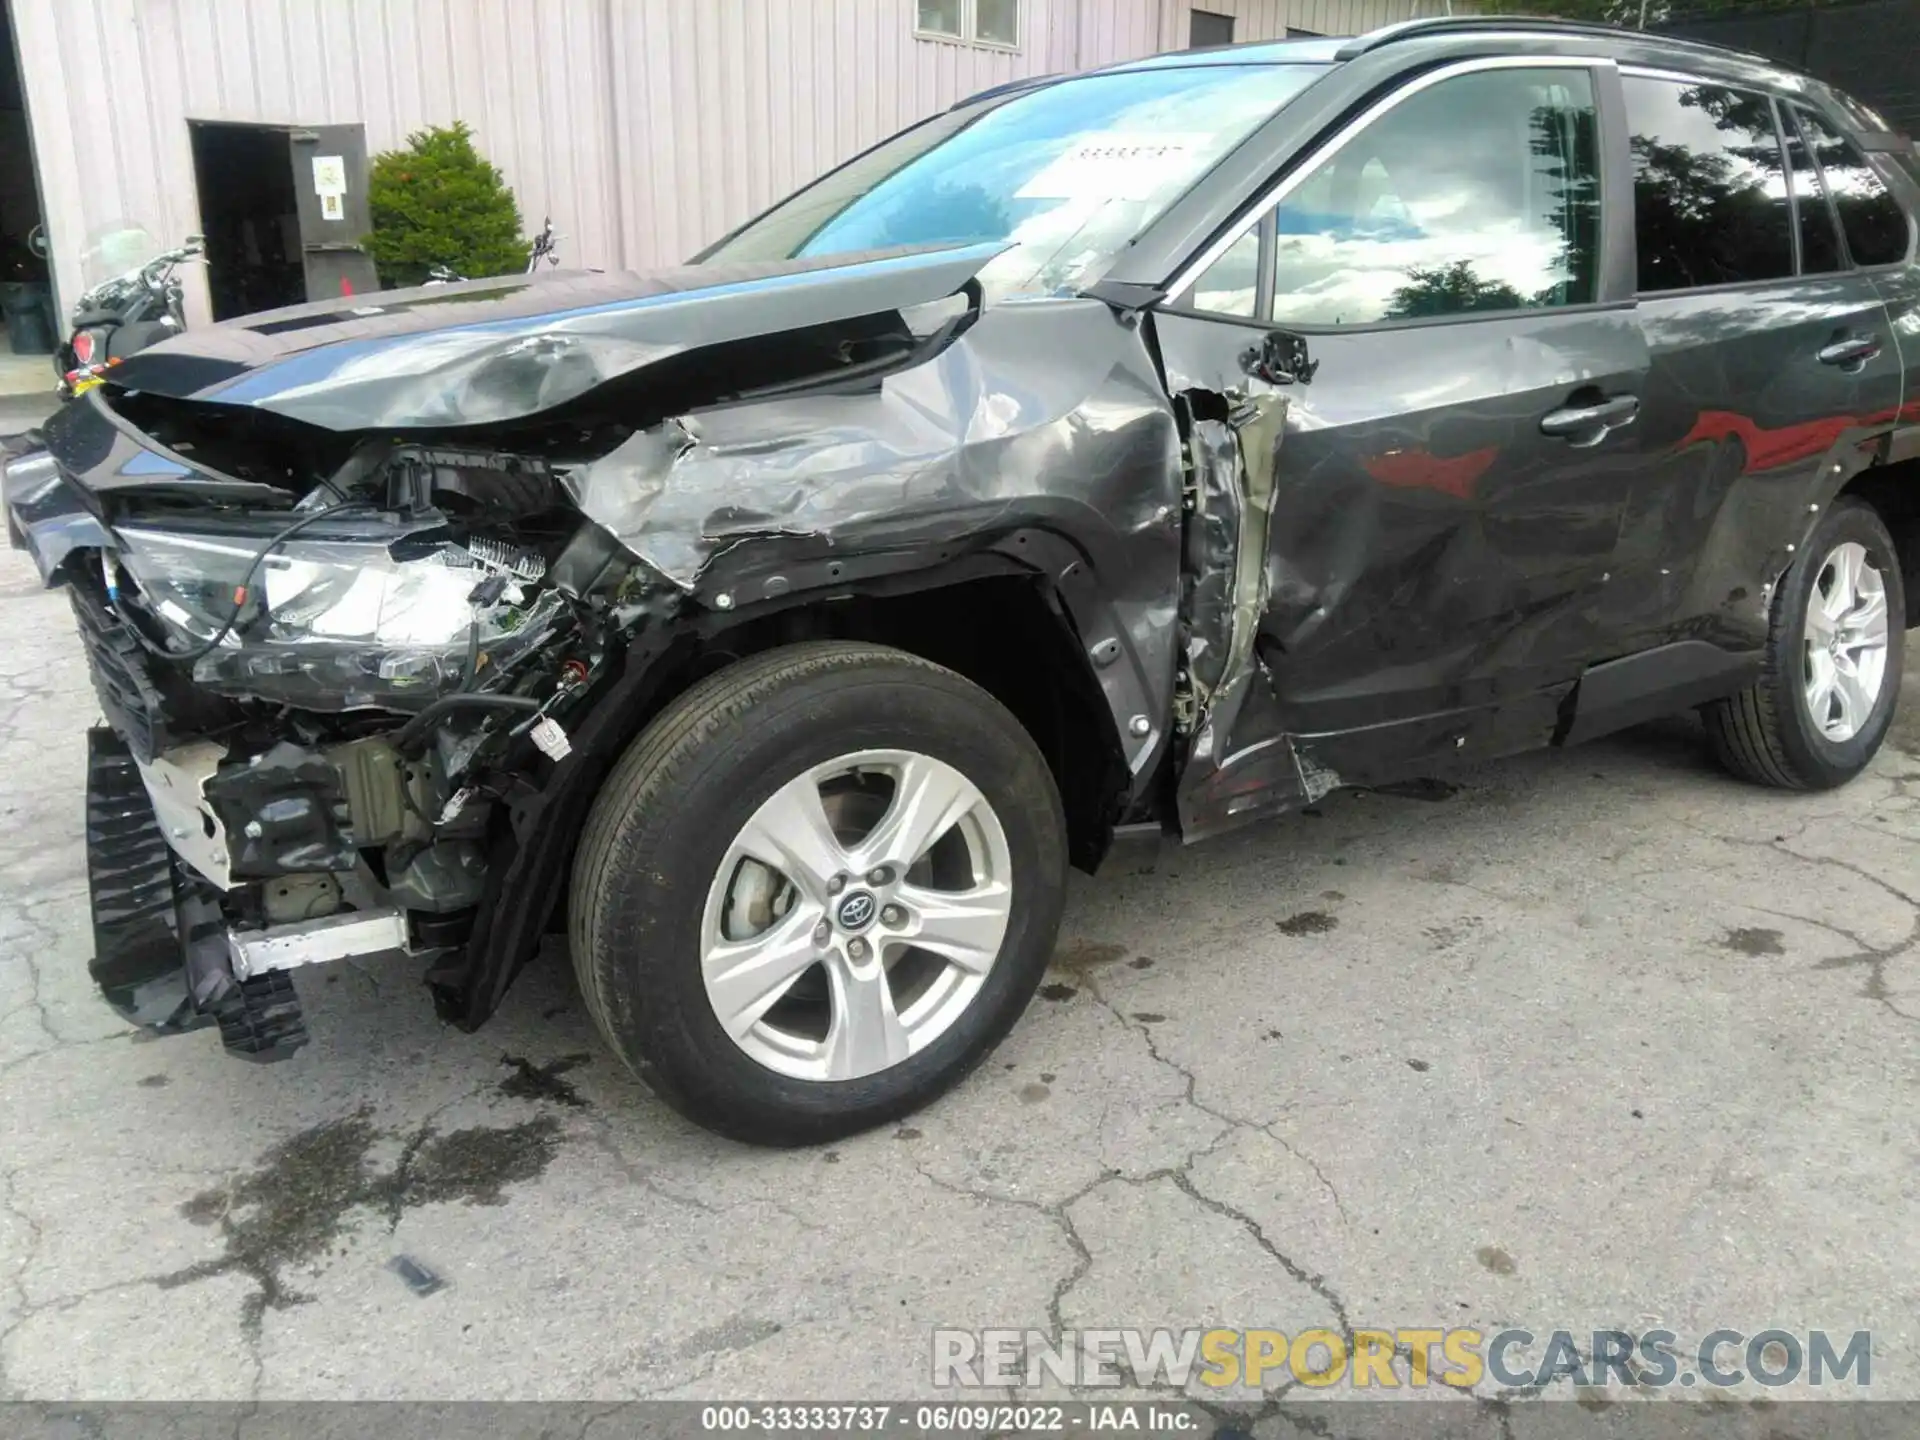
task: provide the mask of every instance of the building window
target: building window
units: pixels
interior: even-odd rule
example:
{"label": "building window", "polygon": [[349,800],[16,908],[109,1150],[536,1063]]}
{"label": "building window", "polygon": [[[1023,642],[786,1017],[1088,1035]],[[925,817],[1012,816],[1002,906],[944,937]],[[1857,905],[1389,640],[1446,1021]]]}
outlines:
{"label": "building window", "polygon": [[1229,45],[1234,42],[1235,16],[1196,8],[1190,11],[1189,48],[1195,49]]}
{"label": "building window", "polygon": [[1006,49],[1018,49],[1020,37],[1020,0],[916,0],[916,33],[923,38],[939,39]]}
{"label": "building window", "polygon": [[974,38],[983,43],[1012,47],[1019,44],[1019,0],[974,0],[975,8]]}
{"label": "building window", "polygon": [[958,39],[963,37],[962,18],[963,0],[918,0],[917,29],[922,34]]}

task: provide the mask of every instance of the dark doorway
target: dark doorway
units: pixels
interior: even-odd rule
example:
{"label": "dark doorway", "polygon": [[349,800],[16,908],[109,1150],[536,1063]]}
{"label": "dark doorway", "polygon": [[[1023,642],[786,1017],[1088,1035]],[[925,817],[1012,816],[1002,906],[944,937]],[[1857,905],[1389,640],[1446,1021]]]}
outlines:
{"label": "dark doorway", "polygon": [[57,342],[45,235],[29,126],[9,0],[0,0],[0,353],[48,354]]}
{"label": "dark doorway", "polygon": [[207,276],[213,317],[219,320],[302,302],[307,299],[298,210],[286,128],[207,122],[189,122],[202,226],[206,241]]}
{"label": "dark doorway", "polygon": [[367,190],[368,170],[363,127],[357,124],[307,127],[271,126],[189,121],[206,252],[211,307],[217,320],[305,302],[377,290],[375,267],[361,244],[371,227]]}
{"label": "dark doorway", "polygon": [[1194,49],[1233,44],[1234,39],[1235,16],[1224,14],[1195,8],[1190,11],[1190,47]]}

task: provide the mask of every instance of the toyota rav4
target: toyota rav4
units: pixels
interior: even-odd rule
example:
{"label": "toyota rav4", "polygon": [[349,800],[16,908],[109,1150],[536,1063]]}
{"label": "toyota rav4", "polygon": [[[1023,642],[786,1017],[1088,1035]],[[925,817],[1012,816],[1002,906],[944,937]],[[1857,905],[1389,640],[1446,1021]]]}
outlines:
{"label": "toyota rav4", "polygon": [[1003,86],[880,143],[673,270],[498,279],[342,299],[211,326],[127,359],[5,469],[10,532],[72,601],[107,723],[92,731],[87,822],[99,983],[130,1017],[164,1029],[214,1023],[235,1052],[279,1057],[307,1037],[293,983],[303,966],[356,956],[415,956],[445,1017],[479,1026],[550,927],[565,926],[581,988],[606,1042],[671,1102],[710,1127],[760,1142],[818,1141],[902,1115],[962,1077],[1015,1023],[1050,959],[1068,864],[1094,868],[1120,826],[1151,824],[1193,842],[1328,793],[1596,734],[1695,706],[1722,761],[1752,781],[1804,791],[1846,782],[1882,744],[1900,687],[1904,630],[1920,622],[1920,273],[1913,260],[1920,171],[1912,144],[1824,83],[1721,48],[1578,25],[1483,18],[1417,21],[1359,38],[1227,47]]}

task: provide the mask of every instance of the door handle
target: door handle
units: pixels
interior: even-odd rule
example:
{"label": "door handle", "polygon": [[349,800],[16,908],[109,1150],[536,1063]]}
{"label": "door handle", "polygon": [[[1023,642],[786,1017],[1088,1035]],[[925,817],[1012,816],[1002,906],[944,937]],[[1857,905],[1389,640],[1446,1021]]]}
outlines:
{"label": "door handle", "polygon": [[1586,448],[1597,445],[1613,430],[1631,424],[1637,416],[1638,400],[1635,396],[1625,395],[1607,398],[1592,404],[1565,407],[1551,412],[1540,420],[1540,429],[1545,434],[1565,439],[1576,448]]}
{"label": "door handle", "polygon": [[1840,337],[1817,352],[1819,363],[1856,371],[1881,354],[1882,344],[1878,336]]}

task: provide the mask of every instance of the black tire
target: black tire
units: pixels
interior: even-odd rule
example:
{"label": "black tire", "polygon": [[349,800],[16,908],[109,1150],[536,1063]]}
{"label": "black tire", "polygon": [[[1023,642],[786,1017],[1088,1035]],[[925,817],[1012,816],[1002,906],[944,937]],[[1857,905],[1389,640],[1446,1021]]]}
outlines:
{"label": "black tire", "polygon": [[[1864,769],[1882,745],[1897,704],[1903,676],[1905,599],[1899,558],[1886,527],[1873,507],[1859,499],[1843,499],[1832,507],[1782,581],[1775,596],[1761,680],[1744,691],[1701,708],[1717,759],[1735,775],[1771,787],[1805,791],[1829,789],[1847,782]],[[1860,543],[1884,581],[1890,617],[1885,676],[1870,719],[1846,742],[1831,741],[1816,725],[1805,697],[1803,631],[1821,567],[1836,546],[1849,541]]]}
{"label": "black tire", "polygon": [[[655,1092],[692,1120],[737,1140],[797,1146],[833,1140],[900,1117],[926,1104],[964,1077],[1010,1030],[1036,989],[1052,952],[1064,899],[1066,826],[1047,762],[1017,720],[989,694],[950,670],[878,645],[829,642],[795,645],[748,658],[706,679],[681,696],[634,741],[605,781],[582,833],[570,896],[570,948],[588,1008],[609,1045]],[[1015,878],[1005,941],[977,996],[944,1033],[906,1060],[859,1079],[815,1082],[788,1077],[749,1056],[723,1029],[708,999],[699,961],[702,915],[708,891],[736,835],[773,791],[813,766],[867,748],[913,750],[957,767],[983,793],[1005,833]]]}

